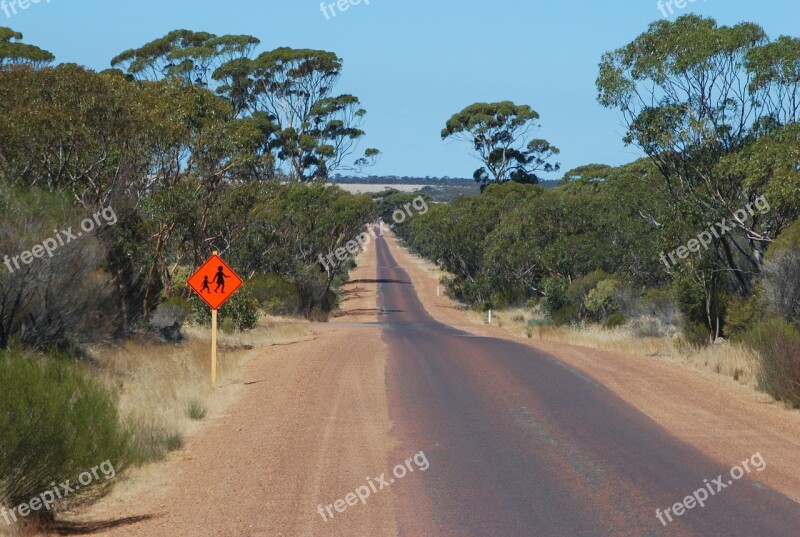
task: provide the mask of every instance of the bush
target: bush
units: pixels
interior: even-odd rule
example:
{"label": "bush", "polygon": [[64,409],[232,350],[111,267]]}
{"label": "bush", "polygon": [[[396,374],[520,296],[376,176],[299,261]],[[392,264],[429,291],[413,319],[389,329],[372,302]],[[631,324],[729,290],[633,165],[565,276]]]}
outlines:
{"label": "bush", "polygon": [[207,408],[202,404],[203,403],[194,397],[187,405],[187,415],[190,419],[195,420],[200,420],[204,419],[207,415]]}
{"label": "bush", "polygon": [[[261,311],[257,300],[250,295],[249,289],[243,287],[227,301],[218,312],[218,321],[221,327],[225,327],[227,319],[231,319],[237,329],[244,331],[256,328],[260,319]],[[190,300],[192,307],[192,312],[196,322],[206,326],[210,326],[211,318],[211,311],[207,304],[198,297],[193,295]]]}
{"label": "bush", "polygon": [[626,324],[628,320],[626,316],[620,313],[616,313],[611,315],[607,318],[603,324],[605,329],[611,329],[615,328],[620,327]]}
{"label": "bush", "polygon": [[585,307],[587,311],[595,321],[602,321],[619,310],[619,304],[616,297],[617,293],[620,289],[621,285],[617,280],[609,279],[599,282],[595,288],[590,291],[586,297],[585,303]]}
{"label": "bush", "polygon": [[601,281],[613,279],[613,276],[603,271],[597,270],[574,280],[569,287],[568,294],[571,300],[577,307],[582,317],[588,316],[588,313],[585,307],[585,303],[587,296]]}
{"label": "bush", "polygon": [[578,322],[578,312],[576,307],[572,305],[568,305],[561,308],[554,312],[550,317],[551,324],[558,326],[572,325]]}
{"label": "bush", "polygon": [[654,318],[660,325],[659,331],[665,328],[679,327],[680,320],[677,307],[669,289],[665,288],[655,288],[647,291],[640,299],[637,303],[634,314],[641,317],[645,317]]}
{"label": "bush", "polygon": [[746,336],[746,342],[759,353],[760,363],[757,379],[760,388],[775,398],[800,409],[800,331],[791,324],[775,316],[770,316],[756,324],[749,330]]}
{"label": "bush", "polygon": [[732,297],[728,306],[725,319],[726,332],[731,339],[740,339],[746,336],[747,331],[764,315],[764,309],[760,297],[762,293],[759,288],[752,297],[744,298],[736,296]]}
{"label": "bush", "polygon": [[[708,284],[708,291],[690,277],[682,274],[674,281],[673,286],[675,301],[682,317],[683,331],[689,342],[693,344],[704,345],[710,343],[713,332],[709,322],[714,323],[719,322],[721,331],[724,327],[727,302],[729,298],[721,289],[723,282],[713,278]],[[705,333],[704,337],[700,337],[700,327],[703,327]],[[713,326],[714,332],[717,326]]]}
{"label": "bush", "polygon": [[291,282],[277,275],[268,275],[264,276],[258,276],[247,282],[251,295],[258,301],[260,305],[266,312],[276,315],[283,315],[292,316],[301,314],[301,304],[300,295],[295,285]]}
{"label": "bush", "polygon": [[800,323],[800,220],[783,231],[769,249],[765,258],[762,294],[769,307],[786,320],[796,324]]}
{"label": "bush", "polygon": [[185,320],[189,313],[190,305],[188,301],[179,297],[174,297],[161,303],[153,314],[149,322],[150,327],[158,333],[166,342],[178,342],[183,340],[182,327]]}
{"label": "bush", "polygon": [[[52,482],[60,483],[68,479],[74,482],[79,475],[108,460],[118,474],[131,464],[130,437],[120,421],[115,396],[90,378],[64,356],[32,357],[15,346],[0,353],[0,470],[0,504],[18,505],[52,488]],[[56,510],[81,504],[97,499],[109,491],[111,483],[103,478],[61,500],[54,506]],[[41,510],[36,513],[42,518],[53,519],[54,511]]]}
{"label": "bush", "polygon": [[[544,293],[543,306],[544,313],[552,317],[555,317],[556,312],[572,305],[569,297],[567,293],[567,286],[565,281],[560,278],[548,278],[542,281],[542,289]],[[573,307],[576,313],[574,318],[577,318],[577,310]]]}
{"label": "bush", "polygon": [[708,328],[705,324],[694,322],[696,323],[691,323],[684,326],[682,333],[683,340],[692,347],[703,347],[709,345],[709,332]]}
{"label": "bush", "polygon": [[[52,257],[46,255],[27,265],[23,264],[12,272],[0,265],[0,348],[5,347],[11,338],[18,337],[28,346],[44,350],[54,346],[66,348],[73,344],[107,339],[115,335],[120,326],[120,309],[112,298],[114,290],[109,275],[98,269],[103,265],[106,255],[105,248],[96,236],[85,236],[57,246]],[[0,181],[0,251],[11,254],[29,251],[46,240],[55,241],[56,229],[60,230],[83,219],[85,215],[72,207],[72,203],[68,198],[36,189],[10,189]]]}

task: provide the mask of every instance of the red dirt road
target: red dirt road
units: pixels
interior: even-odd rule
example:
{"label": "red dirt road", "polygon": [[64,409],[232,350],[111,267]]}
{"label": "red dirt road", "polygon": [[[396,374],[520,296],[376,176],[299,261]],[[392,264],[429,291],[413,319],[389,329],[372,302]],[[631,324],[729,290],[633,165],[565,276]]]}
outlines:
{"label": "red dirt road", "polygon": [[[138,482],[121,482],[115,495],[82,516],[83,527],[98,535],[165,536],[595,536],[684,535],[699,536],[795,536],[800,522],[800,504],[788,497],[800,490],[797,463],[798,420],[774,406],[765,406],[726,385],[716,384],[674,364],[643,364],[627,356],[551,344],[537,348],[507,339],[496,329],[472,326],[444,298],[435,299],[435,283],[391,240],[379,239],[362,258],[344,303],[345,315],[329,325],[314,325],[320,335],[314,340],[255,350],[240,400],[191,439],[186,451],[157,468],[159,478],[150,489]],[[665,526],[656,518],[656,509],[666,510],[721,474],[758,451],[767,465],[720,489],[701,508],[695,507]],[[349,494],[380,477],[387,485],[371,493],[365,504],[345,501]],[[409,457],[422,451],[429,466],[424,470]],[[391,470],[402,463],[412,470],[402,478]],[[740,411],[760,413],[757,420]]]}

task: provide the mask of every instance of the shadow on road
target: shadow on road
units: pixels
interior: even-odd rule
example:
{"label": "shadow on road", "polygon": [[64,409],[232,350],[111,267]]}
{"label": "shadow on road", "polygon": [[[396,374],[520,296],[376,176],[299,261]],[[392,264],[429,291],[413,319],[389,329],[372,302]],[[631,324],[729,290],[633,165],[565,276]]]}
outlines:
{"label": "shadow on road", "polygon": [[127,526],[153,519],[158,517],[151,515],[128,517],[112,520],[85,522],[57,521],[48,525],[47,530],[51,533],[57,535],[89,535],[114,528]]}

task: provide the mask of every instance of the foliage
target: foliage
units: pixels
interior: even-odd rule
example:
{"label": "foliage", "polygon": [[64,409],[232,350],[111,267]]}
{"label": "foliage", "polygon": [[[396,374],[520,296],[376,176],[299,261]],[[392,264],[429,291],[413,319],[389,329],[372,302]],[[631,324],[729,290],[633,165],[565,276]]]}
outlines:
{"label": "foliage", "polygon": [[608,316],[608,318],[604,321],[603,326],[606,329],[612,329],[623,326],[628,322],[628,318],[623,314],[619,313],[615,313]]}
{"label": "foliage", "polygon": [[[79,475],[109,460],[118,474],[122,473],[134,459],[129,443],[129,436],[119,419],[115,397],[96,382],[91,380],[65,356],[51,355],[45,358],[26,354],[15,346],[0,353],[0,429],[4,432],[0,437],[0,504],[17,505],[52,488],[52,482],[61,483],[68,479],[75,481]],[[101,477],[90,487],[82,487],[69,497],[57,502],[56,510],[93,500],[108,492],[110,483]],[[51,518],[55,513],[42,510],[38,515]]]}
{"label": "foliage", "polygon": [[508,181],[523,183],[538,183],[537,171],[552,172],[560,168],[560,164],[552,164],[548,161],[560,151],[546,140],[540,139],[533,139],[529,136],[538,126],[539,114],[529,106],[516,104],[509,101],[492,103],[477,103],[469,106],[449,119],[441,134],[442,139],[454,138],[467,143],[472,147],[475,155],[484,165],[474,173],[474,179],[484,187],[491,183],[499,184]]}
{"label": "foliage", "polygon": [[257,276],[246,283],[252,296],[258,301],[262,309],[267,312],[276,315],[297,315],[301,313],[301,307],[300,294],[295,285],[291,282],[277,275]]}
{"label": "foliage", "polygon": [[754,325],[746,335],[746,342],[758,351],[760,359],[760,369],[757,376],[760,388],[777,399],[800,409],[800,330],[791,324],[775,316],[768,316]]}
{"label": "foliage", "polygon": [[[227,301],[218,311],[218,322],[220,327],[225,327],[228,321],[232,322],[234,327],[241,331],[247,331],[258,327],[261,311],[257,300],[252,296],[247,288],[242,288]],[[211,311],[207,304],[193,294],[190,301],[194,318],[197,322],[210,327],[211,319]]]}
{"label": "foliage", "polygon": [[597,321],[605,321],[610,315],[619,313],[620,306],[616,296],[621,287],[620,282],[614,279],[606,279],[599,282],[586,296],[584,305],[586,309],[593,317]]}
{"label": "foliage", "polygon": [[23,35],[9,28],[0,26],[0,69],[12,65],[27,65],[35,68],[44,66],[50,63],[56,58],[49,52],[32,45],[22,43]]}
{"label": "foliage", "polygon": [[[55,345],[64,347],[79,342],[96,341],[112,337],[116,334],[120,324],[119,314],[110,298],[114,294],[109,276],[99,269],[103,263],[105,250],[97,238],[88,235],[60,244],[53,235],[61,236],[61,230],[69,229],[66,223],[79,223],[86,216],[61,195],[48,193],[37,188],[28,189],[12,188],[0,182],[0,213],[4,214],[0,226],[0,251],[9,253],[6,266],[0,265],[0,348],[4,347],[16,336],[29,346],[45,349]],[[25,264],[22,252],[33,251],[38,244],[40,256]],[[48,238],[56,246],[51,257],[40,245]]]}
{"label": "foliage", "polygon": [[[753,23],[741,23],[731,27],[717,25],[713,19],[687,14],[674,21],[660,20],[629,44],[603,56],[597,81],[600,104],[621,111],[628,129],[624,141],[641,147],[663,173],[660,187],[668,196],[670,217],[660,220],[665,232],[683,237],[679,244],[708,226],[709,221],[729,220],[734,231],[714,238],[705,263],[682,267],[698,281],[712,281],[716,272],[727,271],[732,277],[729,282],[741,296],[749,295],[762,269],[763,252],[785,224],[797,216],[797,126],[791,126],[800,112],[798,64],[800,57],[800,40],[783,37],[771,43],[763,29]],[[734,220],[736,212],[766,193],[776,202],[768,213]]]}

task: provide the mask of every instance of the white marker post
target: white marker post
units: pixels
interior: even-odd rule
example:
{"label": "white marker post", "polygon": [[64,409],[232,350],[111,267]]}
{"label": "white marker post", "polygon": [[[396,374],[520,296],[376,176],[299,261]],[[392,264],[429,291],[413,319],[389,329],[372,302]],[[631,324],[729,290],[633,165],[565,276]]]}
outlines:
{"label": "white marker post", "polygon": [[491,324],[492,322],[492,312],[491,308],[488,312],[488,324]]}

